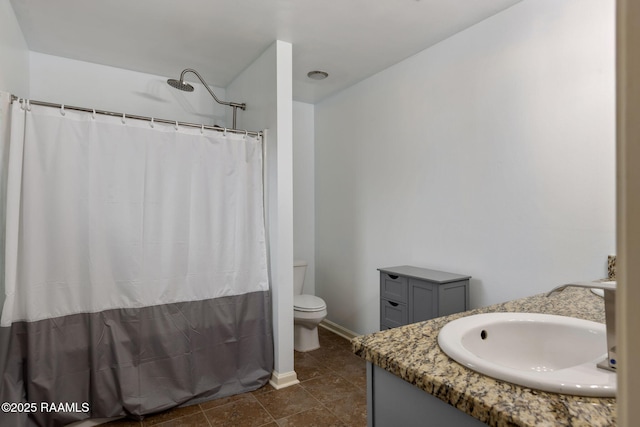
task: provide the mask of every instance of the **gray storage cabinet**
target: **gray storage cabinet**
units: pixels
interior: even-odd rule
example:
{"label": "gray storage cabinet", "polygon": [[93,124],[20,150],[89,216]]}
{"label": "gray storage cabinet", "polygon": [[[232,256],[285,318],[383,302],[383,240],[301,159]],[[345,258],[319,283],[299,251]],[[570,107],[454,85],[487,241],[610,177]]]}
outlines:
{"label": "gray storage cabinet", "polygon": [[378,269],[380,273],[380,328],[382,330],[469,310],[469,280],[471,276],[450,273],[411,266],[399,266]]}

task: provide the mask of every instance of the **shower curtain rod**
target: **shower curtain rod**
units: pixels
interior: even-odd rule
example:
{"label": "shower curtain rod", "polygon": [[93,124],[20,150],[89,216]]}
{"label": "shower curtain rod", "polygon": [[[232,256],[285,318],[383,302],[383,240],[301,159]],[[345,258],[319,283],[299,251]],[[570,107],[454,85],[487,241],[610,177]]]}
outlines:
{"label": "shower curtain rod", "polygon": [[[30,104],[77,111],[86,112],[125,118],[161,123],[170,124],[201,129],[205,129],[223,132],[228,132],[249,135],[258,137],[263,135],[261,131],[249,131],[236,129],[226,128],[216,125],[211,126],[186,122],[174,121],[170,120],[137,115],[94,109],[47,102],[28,100]],[[12,94],[11,97],[11,103],[21,100],[27,100],[24,98],[20,98]]]}

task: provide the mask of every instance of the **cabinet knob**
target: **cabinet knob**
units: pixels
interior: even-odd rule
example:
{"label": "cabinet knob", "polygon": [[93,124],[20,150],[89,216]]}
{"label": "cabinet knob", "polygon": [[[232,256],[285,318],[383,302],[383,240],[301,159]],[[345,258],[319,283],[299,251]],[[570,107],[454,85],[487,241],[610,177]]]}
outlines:
{"label": "cabinet knob", "polygon": [[398,275],[394,275],[388,274],[388,277],[392,279],[393,280],[399,279],[398,278],[399,276]]}
{"label": "cabinet knob", "polygon": [[387,301],[391,306],[395,307],[399,305],[399,303],[391,301]]}

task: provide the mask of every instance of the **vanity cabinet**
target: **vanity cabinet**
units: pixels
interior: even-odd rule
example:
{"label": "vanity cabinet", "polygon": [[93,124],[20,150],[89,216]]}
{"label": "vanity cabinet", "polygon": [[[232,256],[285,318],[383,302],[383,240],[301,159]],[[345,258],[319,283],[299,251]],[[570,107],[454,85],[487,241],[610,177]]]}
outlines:
{"label": "vanity cabinet", "polygon": [[367,361],[367,427],[390,426],[415,427],[434,426],[479,427],[486,427],[486,424],[466,413],[432,395],[389,372]]}
{"label": "vanity cabinet", "polygon": [[380,276],[380,329],[383,330],[468,310],[469,306],[469,276],[410,266],[396,266],[398,267],[379,268]]}

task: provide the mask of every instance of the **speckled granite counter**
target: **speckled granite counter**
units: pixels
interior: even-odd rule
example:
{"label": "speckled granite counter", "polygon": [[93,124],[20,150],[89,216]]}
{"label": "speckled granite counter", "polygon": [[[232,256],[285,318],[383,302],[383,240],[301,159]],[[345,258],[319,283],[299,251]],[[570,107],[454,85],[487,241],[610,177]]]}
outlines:
{"label": "speckled granite counter", "polygon": [[467,315],[491,312],[526,312],[565,315],[604,323],[604,300],[585,289],[569,288],[548,298],[543,294],[430,320],[355,338],[352,343],[354,353],[365,359],[491,426],[574,426],[595,427],[616,425],[616,400],[612,398],[591,398],[551,393],[535,390],[494,379],[472,371],[458,364],[443,353],[437,343],[437,336],[440,330],[447,322]]}

